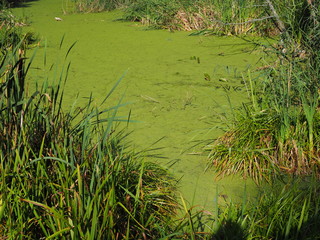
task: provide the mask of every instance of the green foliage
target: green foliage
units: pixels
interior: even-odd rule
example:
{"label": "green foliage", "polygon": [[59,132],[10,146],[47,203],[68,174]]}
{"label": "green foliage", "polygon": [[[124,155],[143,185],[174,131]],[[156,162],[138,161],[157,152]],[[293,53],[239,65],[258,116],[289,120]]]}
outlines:
{"label": "green foliage", "polygon": [[[268,4],[264,1],[246,0],[198,0],[194,1],[188,0],[176,0],[172,1],[166,0],[74,0],[77,11],[86,12],[109,10],[120,8],[124,8],[124,19],[132,21],[139,21],[153,28],[163,28],[173,30],[199,30],[198,34],[213,34],[236,35],[252,34],[265,35],[272,35],[277,34],[283,30],[277,28],[276,19]],[[286,34],[293,36],[297,39],[304,35],[300,32],[310,28],[310,24],[318,25],[319,20],[314,19],[310,19],[310,16],[316,16],[318,11],[317,6],[308,4],[307,1],[296,1],[292,0],[280,1],[272,1],[273,7],[280,18],[279,20],[285,22]]]}
{"label": "green foliage", "polygon": [[[0,68],[1,83],[0,88],[0,196],[0,216],[1,236],[10,239],[39,239],[43,238],[76,239],[122,239],[157,238],[163,233],[163,229],[170,229],[169,223],[177,208],[177,203],[174,195],[175,181],[166,171],[157,165],[146,161],[142,157],[126,150],[124,133],[114,128],[114,122],[127,121],[116,116],[117,111],[123,104],[100,110],[94,106],[92,96],[85,107],[73,107],[66,112],[62,109],[63,93],[63,84],[66,79],[69,64],[65,73],[62,72],[57,83],[50,85],[46,82],[29,96],[25,88],[25,79],[31,63],[26,66],[23,52],[19,45],[2,56]],[[107,96],[113,92],[113,88]]]}
{"label": "green foliage", "polygon": [[165,26],[167,27],[172,25],[174,17],[179,9],[179,5],[175,1],[165,0],[152,0],[148,1],[144,0],[137,0],[126,8],[124,18],[131,21],[139,21],[146,25],[150,25],[156,28],[162,28]]}
{"label": "green foliage", "polygon": [[159,28],[167,28],[173,30],[201,30],[200,34],[206,29],[205,33],[224,34],[246,34],[250,32],[264,34],[270,26],[270,24],[266,24],[266,21],[261,22],[251,22],[252,19],[258,18],[264,13],[264,9],[260,7],[256,7],[256,1],[241,1],[237,0],[221,1],[200,0],[194,1],[177,1],[155,0],[149,1],[143,0],[139,0],[134,2],[126,8],[124,17],[126,20],[137,21]]}
{"label": "green foliage", "polygon": [[75,2],[76,10],[82,12],[98,12],[106,10],[114,10],[112,9],[120,8],[126,6],[132,2],[134,0],[72,0]]}
{"label": "green foliage", "polygon": [[211,150],[210,156],[211,162],[221,174],[230,174],[239,172],[245,176],[253,177],[257,181],[264,179],[269,180],[283,172],[291,174],[304,175],[312,174],[314,170],[319,177],[319,152],[320,144],[319,120],[320,116],[318,111],[319,101],[319,85],[320,71],[319,64],[320,60],[319,53],[319,47],[313,45],[314,37],[319,35],[319,26],[311,23],[319,21],[319,12],[314,9],[314,15],[309,11],[308,15],[297,15],[311,6],[291,2],[292,6],[288,4],[289,8],[281,12],[288,11],[293,17],[283,18],[286,30],[282,33],[280,43],[273,48],[273,59],[277,59],[275,63],[266,68],[263,73],[253,79],[249,77],[247,85],[250,103],[245,105],[233,128],[220,138],[212,145],[207,147]]}
{"label": "green foliage", "polygon": [[238,35],[242,35],[250,33],[253,34],[266,35],[271,34],[273,28],[273,24],[270,24],[270,19],[262,20],[268,16],[265,11],[266,11],[266,7],[262,1],[258,1],[232,0],[225,1],[221,0],[218,0],[213,2],[215,14],[216,13],[214,21],[218,22],[217,23],[216,27],[212,28],[210,32],[217,34]]}
{"label": "green foliage", "polygon": [[318,229],[320,203],[319,192],[319,182],[311,178],[304,180],[294,180],[282,186],[274,186],[270,189],[264,190],[258,198],[252,202],[245,202],[240,205],[229,203],[228,206],[221,210],[218,230],[213,235],[213,239],[279,239],[319,239],[319,227]]}
{"label": "green foliage", "polygon": [[4,9],[0,11],[0,20],[2,24],[0,28],[0,47],[1,49],[5,49],[9,47],[17,45],[21,40],[22,36],[21,30],[22,29],[17,26],[17,21],[10,11]]}
{"label": "green foliage", "polygon": [[6,7],[1,8],[0,6],[0,20],[1,24],[0,29],[0,46],[1,52],[11,49],[15,47],[20,44],[25,48],[30,44],[31,44],[37,41],[37,39],[34,34],[30,32],[24,33],[23,34],[22,27],[26,24],[22,20],[17,18],[13,15],[12,15],[11,11],[5,8]]}
{"label": "green foliage", "polygon": [[257,6],[256,1],[230,0],[226,1],[198,0],[194,1],[188,0],[177,0],[173,1],[165,0],[116,0],[112,1],[102,0],[75,0],[78,11],[86,12],[93,11],[111,10],[117,8],[124,8],[124,20],[138,21],[153,28],[163,28],[173,30],[210,30],[205,33],[224,34],[240,34],[255,33],[264,34],[272,28],[272,23],[265,21],[250,21],[256,18],[260,18],[264,13],[264,7]]}

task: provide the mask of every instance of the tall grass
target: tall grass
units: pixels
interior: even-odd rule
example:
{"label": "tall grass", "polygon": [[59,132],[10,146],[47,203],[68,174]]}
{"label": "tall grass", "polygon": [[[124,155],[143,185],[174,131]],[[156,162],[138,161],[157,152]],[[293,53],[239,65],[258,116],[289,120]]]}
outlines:
{"label": "tall grass", "polygon": [[[290,74],[288,71],[288,65],[283,68],[271,69],[267,76],[264,74],[265,80],[261,85],[251,90],[253,97],[251,104],[244,104],[243,111],[239,116],[235,125],[234,129],[230,130],[215,142],[209,149],[211,149],[210,159],[212,159],[212,164],[223,174],[230,174],[239,172],[246,176],[252,177],[257,181],[264,179],[270,180],[271,175],[275,176],[281,172],[286,172],[292,174],[311,174],[314,170],[319,171],[319,157],[318,153],[319,145],[319,114],[318,110],[319,102],[319,97],[317,89],[317,83],[312,82],[316,74],[319,74],[319,69],[314,69],[309,63],[307,72],[296,65]],[[288,79],[288,73],[291,75]]]}
{"label": "tall grass", "polygon": [[[282,33],[280,42],[273,50],[276,55],[277,62],[273,63],[258,77],[251,79],[246,79],[251,103],[246,103],[234,127],[212,145],[208,147],[211,151],[210,158],[212,163],[221,174],[229,174],[239,172],[246,176],[252,177],[257,181],[264,179],[269,180],[280,173],[286,173],[298,175],[312,174],[314,170],[319,177],[319,110],[319,79],[320,75],[319,62],[319,46],[314,45],[315,37],[319,35],[319,26],[313,22],[319,22],[319,11],[314,8],[315,15],[302,15],[296,16],[297,12],[306,11],[306,5],[297,5],[285,9],[296,18],[283,19],[286,30]],[[306,26],[307,22],[311,23]]]}
{"label": "tall grass", "polygon": [[123,8],[135,0],[73,0],[75,3],[76,10],[82,12],[98,12],[106,10],[110,11],[118,8]]}
{"label": "tall grass", "polygon": [[162,28],[165,26],[169,28],[175,28],[175,24],[173,21],[174,17],[177,12],[179,8],[179,3],[175,1],[163,0],[153,0],[149,1],[141,0],[137,0],[130,4],[125,10],[124,19],[132,21],[138,21],[155,28]]}
{"label": "tall grass", "polygon": [[[315,16],[318,10],[317,5],[307,1],[300,1],[288,0],[282,1],[278,0],[274,1],[254,0],[198,0],[194,1],[188,0],[176,0],[172,1],[166,0],[74,0],[77,11],[88,12],[110,10],[120,8],[124,10],[124,14],[123,18],[130,21],[138,21],[153,28],[161,28],[173,30],[198,30],[198,35],[203,33],[210,34],[237,35],[253,34],[258,35],[271,36],[283,32],[284,28],[286,29],[286,34],[294,35],[295,39],[301,38],[301,26],[304,29],[309,28],[309,23],[317,24],[316,16],[310,21],[309,22],[308,15]],[[284,21],[286,26],[281,26]]]}
{"label": "tall grass", "polygon": [[226,1],[214,0],[198,0],[194,1],[188,0],[176,0],[172,1],[166,0],[116,0],[112,1],[108,0],[75,0],[75,6],[78,11],[87,12],[108,10],[112,10],[118,8],[124,9],[124,14],[123,19],[131,21],[138,21],[153,28],[161,28],[173,30],[188,30],[186,31],[196,30],[208,32],[216,34],[227,34],[229,35],[253,33],[258,34],[266,34],[274,31],[274,26],[265,14],[266,8],[263,1],[258,1],[230,0]]}
{"label": "tall grass", "polygon": [[124,103],[101,110],[96,107],[91,96],[84,107],[73,107],[67,111],[62,109],[64,85],[70,64],[64,70],[56,81],[50,84],[46,81],[31,94],[27,93],[25,80],[32,60],[27,64],[21,43],[7,51],[1,56],[0,67],[0,183],[0,232],[2,238],[15,239],[126,239],[154,239],[160,237],[166,228],[169,232],[171,218],[175,213],[178,205],[175,196],[175,181],[167,171],[126,149],[125,132],[115,129],[115,123],[128,120],[117,117],[117,111]]}
{"label": "tall grass", "polygon": [[[69,64],[57,80],[50,84],[46,81],[29,96],[24,83],[33,59],[26,65],[24,52],[19,45],[2,56],[0,68],[1,85],[0,90],[0,229],[0,237],[7,239],[178,239],[210,239],[211,230],[207,228],[217,221],[211,218],[204,220],[206,213],[187,206],[185,201],[181,196],[182,212],[177,214],[180,208],[176,196],[176,182],[168,172],[156,164],[150,162],[141,154],[135,154],[126,147],[125,132],[115,128],[117,122],[129,120],[117,117],[117,110],[126,104],[121,103],[103,110],[98,109],[91,96],[85,106],[81,107],[72,106],[68,111],[62,108],[64,83],[67,79]],[[116,84],[120,84],[121,78]]]}
{"label": "tall grass", "polygon": [[189,31],[194,30],[199,30],[200,32],[231,35],[253,33],[266,34],[266,32],[270,30],[271,26],[267,21],[255,21],[263,16],[264,12],[264,6],[261,7],[256,1],[231,0],[227,1],[200,0],[194,1],[178,1],[156,0],[149,1],[143,0],[139,0],[134,2],[126,8],[124,18],[133,21],[140,21],[143,23],[159,28],[165,28],[173,30],[185,30]]}

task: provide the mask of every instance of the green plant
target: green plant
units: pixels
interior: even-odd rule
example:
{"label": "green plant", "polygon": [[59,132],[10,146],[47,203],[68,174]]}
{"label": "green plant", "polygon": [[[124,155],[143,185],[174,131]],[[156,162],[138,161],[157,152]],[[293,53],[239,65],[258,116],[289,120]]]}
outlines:
{"label": "green plant", "polygon": [[[284,172],[291,174],[308,175],[315,171],[319,177],[319,113],[318,109],[319,103],[319,79],[320,75],[319,62],[319,48],[310,48],[314,36],[319,30],[316,25],[311,24],[306,28],[305,21],[310,21],[304,15],[299,19],[284,21],[286,31],[282,33],[282,38],[279,44],[274,49],[273,59],[277,59],[276,63],[265,69],[263,73],[253,79],[249,77],[247,86],[250,99],[249,103],[244,104],[243,110],[237,120],[234,127],[212,145],[207,147],[211,152],[209,157],[213,166],[222,174],[228,174],[239,172],[245,176],[253,177],[257,181],[264,179],[269,181],[274,177]],[[305,9],[298,4],[292,9],[286,9],[292,13],[296,13],[300,8]],[[300,35],[294,34],[292,29],[296,29]],[[313,17],[318,19],[319,15]]]}
{"label": "green plant", "polygon": [[[164,234],[162,229],[171,229],[168,223],[178,207],[175,197],[175,181],[167,171],[155,164],[149,162],[141,156],[126,150],[125,132],[116,130],[115,123],[128,120],[117,117],[117,110],[126,104],[121,103],[101,111],[94,105],[92,95],[85,107],[73,107],[66,112],[62,107],[63,99],[63,87],[70,64],[62,72],[57,82],[50,84],[46,81],[29,96],[24,83],[32,60],[26,65],[23,51],[19,45],[2,56],[0,68],[0,184],[0,216],[1,236],[10,239],[38,239],[42,238],[77,239],[124,239],[157,238]],[[115,88],[106,96],[105,102]],[[116,84],[120,84],[121,78]]]}
{"label": "green plant", "polygon": [[179,8],[179,3],[174,1],[164,0],[153,0],[149,1],[141,0],[137,0],[131,4],[126,8],[124,18],[131,21],[139,21],[146,25],[150,25],[156,28],[161,28],[165,26],[169,26],[173,24],[172,20],[177,12]]}
{"label": "green plant", "polygon": [[296,179],[283,185],[270,187],[263,191],[257,199],[250,202],[239,204],[235,204],[231,203],[221,211],[218,230],[214,232],[212,239],[319,239],[319,229],[316,227],[319,220],[319,188],[317,180],[313,178],[303,180]]}
{"label": "green plant", "polygon": [[[262,87],[251,91],[251,105],[244,105],[242,113],[238,118],[234,128],[229,131],[221,137],[212,145],[208,146],[211,151],[209,158],[220,173],[225,174],[230,174],[239,172],[245,176],[249,176],[253,178],[257,181],[264,179],[270,180],[282,171],[292,174],[311,174],[314,170],[318,170],[319,129],[318,94],[313,85],[306,86],[310,79],[309,74],[315,75],[314,71],[306,73],[298,71],[289,78],[286,72],[278,78],[274,75],[262,84]],[[281,71],[273,69],[278,75]]]}
{"label": "green plant", "polygon": [[106,10],[112,10],[118,8],[120,8],[126,6],[135,0],[73,0],[75,3],[76,10],[82,12],[98,12]]}

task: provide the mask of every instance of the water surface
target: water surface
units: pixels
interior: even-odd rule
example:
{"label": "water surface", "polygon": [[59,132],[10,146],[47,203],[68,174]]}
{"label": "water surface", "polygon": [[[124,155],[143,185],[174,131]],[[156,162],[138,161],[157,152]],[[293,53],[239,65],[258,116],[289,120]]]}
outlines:
{"label": "water surface", "polygon": [[[31,89],[35,83],[34,79],[44,79],[51,64],[63,65],[65,53],[72,44],[76,42],[68,57],[71,62],[71,66],[65,92],[66,108],[70,106],[79,92],[79,105],[92,93],[97,103],[101,101],[120,77],[126,73],[120,85],[107,103],[109,106],[118,103],[120,97],[124,95],[123,101],[132,103],[120,110],[120,115],[127,116],[131,111],[131,118],[141,122],[129,124],[128,131],[134,130],[128,139],[135,149],[162,148],[154,153],[159,154],[164,158],[152,160],[167,166],[175,162],[170,169],[180,181],[180,191],[190,204],[204,206],[209,209],[213,207],[217,186],[219,194],[226,195],[230,198],[235,199],[242,197],[245,181],[237,177],[216,181],[214,171],[204,172],[207,153],[201,154],[204,143],[194,146],[196,143],[213,139],[222,134],[231,117],[230,102],[233,108],[237,108],[247,98],[241,76],[249,69],[255,68],[260,55],[254,51],[252,45],[236,37],[219,37],[189,36],[189,32],[170,32],[163,30],[147,30],[137,23],[117,21],[121,16],[121,12],[81,14],[63,14],[64,2],[59,0],[41,0],[28,2],[27,7],[15,9],[15,14],[27,16],[31,24],[29,28],[40,35],[41,43],[31,73],[29,83]],[[61,50],[58,49],[64,35],[64,42]],[[254,189],[254,184],[248,183],[249,188]],[[63,21],[56,21],[54,17],[59,17]],[[46,64],[44,67],[44,56],[46,56]]]}

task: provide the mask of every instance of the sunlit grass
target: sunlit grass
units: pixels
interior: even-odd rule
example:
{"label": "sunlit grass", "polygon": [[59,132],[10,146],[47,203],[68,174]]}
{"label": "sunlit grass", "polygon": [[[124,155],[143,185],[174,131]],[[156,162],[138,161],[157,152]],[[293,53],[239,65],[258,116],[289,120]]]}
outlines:
{"label": "sunlit grass", "polygon": [[[21,43],[1,57],[0,74],[1,79],[0,92],[0,161],[1,203],[0,214],[1,236],[10,239],[54,239],[123,239],[158,238],[165,229],[171,229],[169,224],[178,207],[175,195],[175,181],[167,171],[142,156],[126,149],[126,133],[115,128],[117,122],[128,122],[127,118],[117,117],[117,110],[124,105],[123,103],[100,110],[94,105],[92,95],[84,107],[73,107],[68,110],[62,109],[64,85],[70,64],[52,83],[45,81],[37,87],[36,91],[29,95],[25,88],[25,79],[33,59],[27,65]],[[116,88],[113,88],[106,96],[104,103]],[[115,85],[120,84],[120,78]]]}
{"label": "sunlit grass", "polygon": [[[315,17],[303,15],[299,17],[283,19],[285,25],[287,29],[281,36],[280,42],[273,50],[274,57],[277,61],[255,78],[250,78],[245,79],[248,91],[249,101],[245,104],[236,121],[233,128],[208,147],[211,152],[209,158],[220,174],[230,174],[239,172],[246,177],[252,177],[258,182],[265,180],[271,181],[275,177],[284,173],[296,175],[309,175],[314,173],[319,176],[319,135],[319,78],[320,74],[319,61],[319,47],[314,46],[314,36],[319,34],[319,29],[317,25],[311,24],[315,19],[319,19],[319,12]],[[304,5],[298,4],[284,10],[294,14],[306,10]],[[300,37],[296,36],[298,30]],[[310,25],[306,27],[308,20]]]}
{"label": "sunlit grass", "polygon": [[[319,34],[317,25],[308,30],[309,37],[296,38],[296,31],[283,35],[284,46],[276,46],[280,64],[266,70],[262,78],[246,78],[250,100],[245,106],[233,128],[220,138],[213,146],[209,146],[211,162],[223,175],[238,172],[259,181],[277,176],[287,180],[289,175],[310,175],[314,177],[267,188],[257,200],[247,199],[244,191],[242,204],[229,202],[224,208],[215,201],[215,212],[198,211],[181,197],[181,208],[180,215],[175,214],[180,209],[175,194],[175,181],[167,171],[153,163],[141,154],[136,154],[126,148],[126,132],[119,129],[116,123],[129,121],[116,115],[123,103],[101,110],[95,106],[91,95],[86,106],[62,109],[63,87],[68,72],[69,64],[55,82],[43,82],[31,95],[26,91],[24,82],[30,66],[25,61],[23,38],[18,38],[14,45],[6,45],[0,66],[0,206],[0,237],[12,239],[220,239],[316,239],[319,235],[319,191],[317,178],[319,171],[319,71],[319,47],[313,43]],[[240,34],[237,29],[228,31]]]}

